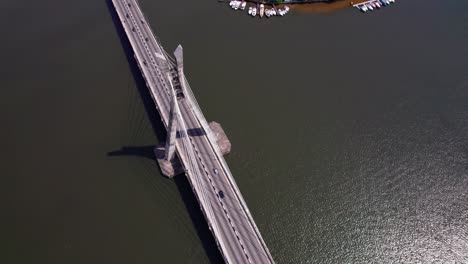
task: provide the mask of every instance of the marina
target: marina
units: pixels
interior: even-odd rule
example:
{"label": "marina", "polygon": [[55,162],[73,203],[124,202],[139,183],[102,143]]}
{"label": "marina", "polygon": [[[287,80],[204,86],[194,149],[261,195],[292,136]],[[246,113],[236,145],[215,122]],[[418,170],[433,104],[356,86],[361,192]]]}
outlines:
{"label": "marina", "polygon": [[[355,3],[351,1],[327,1],[323,0],[311,1],[295,1],[293,0],[282,2],[260,1],[250,0],[230,0],[229,5],[232,9],[237,10],[245,10],[247,7],[247,13],[254,17],[258,15],[261,18],[265,17],[269,18],[273,16],[284,16],[290,11],[290,7],[285,5],[279,9],[274,5],[293,4],[305,4],[304,6],[310,6],[306,4],[315,4],[320,6],[321,10],[325,9],[324,8],[323,4],[327,4],[327,10],[329,9],[345,7],[348,3],[362,12],[365,13],[368,11],[373,11],[389,5],[396,2],[396,0],[374,0],[362,1],[358,3]],[[338,5],[331,5],[334,3],[338,3],[343,2]],[[249,1],[252,5],[247,5]],[[268,8],[269,5],[272,8]]]}

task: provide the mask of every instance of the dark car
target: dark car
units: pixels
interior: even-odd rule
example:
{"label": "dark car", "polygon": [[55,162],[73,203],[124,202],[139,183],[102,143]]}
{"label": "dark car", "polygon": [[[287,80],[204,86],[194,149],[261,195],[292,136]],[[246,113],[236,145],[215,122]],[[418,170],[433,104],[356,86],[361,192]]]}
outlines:
{"label": "dark car", "polygon": [[224,194],[223,191],[219,191],[219,193],[218,193],[220,197],[220,198],[224,198]]}

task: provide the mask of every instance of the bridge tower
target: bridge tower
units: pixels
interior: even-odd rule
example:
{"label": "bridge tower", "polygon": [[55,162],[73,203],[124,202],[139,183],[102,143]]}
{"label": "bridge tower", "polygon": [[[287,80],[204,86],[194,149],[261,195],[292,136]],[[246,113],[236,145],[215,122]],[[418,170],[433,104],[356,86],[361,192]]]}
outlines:
{"label": "bridge tower", "polygon": [[177,101],[176,97],[174,95],[174,90],[173,92],[171,88],[171,98],[169,123],[167,133],[165,149],[165,155],[164,159],[167,161],[171,161],[174,157],[175,147],[175,142],[177,134],[177,126],[178,122],[177,115],[177,106],[176,108]]}
{"label": "bridge tower", "polygon": [[158,146],[154,149],[156,157],[164,176],[171,177],[183,173],[184,171],[183,167],[179,159],[175,154],[177,134],[179,124],[178,117],[179,114],[177,105],[179,100],[183,99],[185,97],[183,92],[185,89],[184,81],[179,80],[183,73],[183,52],[182,47],[180,44],[174,52],[176,59],[176,69],[171,70],[172,85],[172,89],[170,89],[170,104],[169,123],[167,127],[166,143]]}
{"label": "bridge tower", "polygon": [[[182,89],[185,90],[184,83],[180,81],[180,77],[183,76],[183,50],[181,45],[179,45],[174,52],[176,58],[177,70],[177,75],[173,79],[173,87],[170,91],[171,100],[169,122],[166,141],[165,152],[165,160],[168,161],[172,160],[174,156],[175,146],[175,142],[177,134],[177,124],[178,126],[177,115],[178,115],[176,106],[178,98],[184,98]],[[177,92],[177,98],[175,97]]]}
{"label": "bridge tower", "polygon": [[[176,61],[176,69],[171,70],[172,86],[173,89],[170,89],[170,106],[169,123],[167,129],[167,135],[165,144],[159,145],[154,149],[157,160],[163,174],[168,177],[172,177],[179,174],[184,173],[184,169],[179,159],[175,154],[178,125],[180,125],[178,119],[178,101],[187,98],[191,101],[191,95],[185,82],[183,64],[183,48],[179,44],[174,53]],[[220,124],[215,122],[210,122],[209,126],[215,137],[222,154],[224,155],[230,152],[231,145]]]}
{"label": "bridge tower", "polygon": [[[180,43],[174,52],[174,53],[176,60],[178,74],[179,76],[183,76],[183,49]],[[184,82],[181,83],[183,83],[182,85],[184,86]],[[184,88],[186,87],[182,87]]]}

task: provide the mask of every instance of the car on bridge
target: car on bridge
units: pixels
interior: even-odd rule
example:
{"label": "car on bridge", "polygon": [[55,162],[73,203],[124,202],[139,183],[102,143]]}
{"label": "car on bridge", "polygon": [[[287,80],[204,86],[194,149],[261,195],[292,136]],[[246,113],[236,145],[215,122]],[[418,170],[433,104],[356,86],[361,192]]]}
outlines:
{"label": "car on bridge", "polygon": [[214,173],[218,175],[219,173],[217,169],[215,168],[213,169]]}
{"label": "car on bridge", "polygon": [[219,191],[218,193],[220,198],[224,199],[223,198],[225,197],[223,191]]}

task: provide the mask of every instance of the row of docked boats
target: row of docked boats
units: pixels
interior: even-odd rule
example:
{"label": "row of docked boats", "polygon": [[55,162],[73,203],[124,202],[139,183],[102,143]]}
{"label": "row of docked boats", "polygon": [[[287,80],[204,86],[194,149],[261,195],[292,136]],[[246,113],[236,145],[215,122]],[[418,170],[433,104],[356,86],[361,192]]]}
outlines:
{"label": "row of docked boats", "polygon": [[[250,6],[248,9],[248,14],[254,17],[258,15],[257,14],[261,17],[265,16],[269,18],[269,17],[279,15],[279,16],[283,16],[287,14],[290,10],[291,9],[287,6],[277,9],[273,7],[272,9],[265,8],[264,4],[259,4],[261,5],[254,6]],[[245,1],[240,1],[234,0],[229,2],[229,5],[235,10],[243,10],[246,8],[247,2]]]}
{"label": "row of docked boats", "polygon": [[370,1],[364,2],[357,4],[353,5],[353,7],[355,7],[364,13],[368,11],[372,11],[380,8],[384,6],[390,5],[390,4],[395,2],[397,0],[372,0]]}
{"label": "row of docked boats", "polygon": [[267,17],[271,16],[272,15],[278,15],[283,16],[287,14],[290,10],[291,9],[287,6],[286,6],[283,8],[278,9],[278,11],[277,11],[273,8],[265,11]]}

